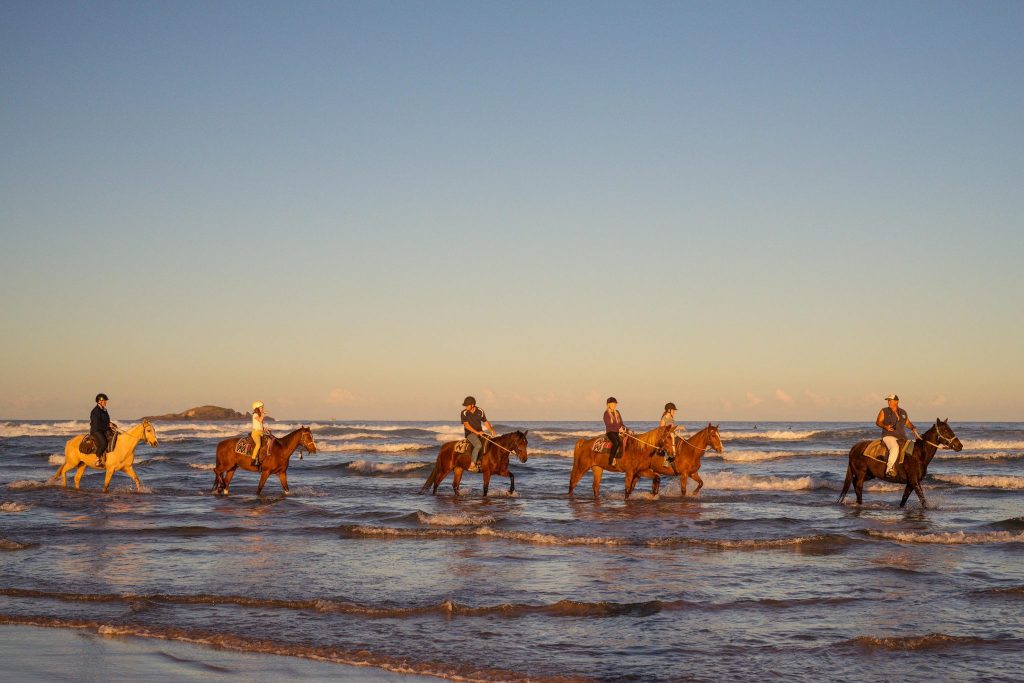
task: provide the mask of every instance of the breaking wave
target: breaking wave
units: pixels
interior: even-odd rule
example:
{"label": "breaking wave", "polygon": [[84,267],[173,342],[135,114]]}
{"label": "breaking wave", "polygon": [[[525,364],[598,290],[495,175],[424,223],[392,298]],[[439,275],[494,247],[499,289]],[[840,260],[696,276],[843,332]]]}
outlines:
{"label": "breaking wave", "polygon": [[216,463],[190,463],[189,467],[194,469],[206,471],[213,471],[216,467]]}
{"label": "breaking wave", "polygon": [[0,512],[13,513],[18,513],[26,511],[32,507],[30,504],[25,504],[12,501],[0,503]]}
{"label": "breaking wave", "polygon": [[391,473],[400,473],[416,471],[431,466],[431,463],[415,462],[402,462],[384,463],[372,462],[364,460],[355,460],[346,465],[347,469],[358,472],[368,474]]}
{"label": "breaking wave", "polygon": [[869,650],[904,651],[912,651],[946,649],[961,646],[966,646],[990,643],[995,644],[1002,642],[975,637],[953,636],[941,633],[933,633],[920,636],[887,637],[861,636],[845,642],[846,644]]}
{"label": "breaking wave", "polygon": [[490,515],[486,515],[466,513],[444,514],[433,514],[417,511],[416,517],[420,523],[431,526],[476,526],[492,524],[496,521],[494,517]]}
{"label": "breaking wave", "polygon": [[963,475],[945,475],[940,474],[933,475],[936,480],[967,487],[994,488],[1016,490],[1024,489],[1024,477],[1020,476]]}
{"label": "breaking wave", "polygon": [[720,432],[720,437],[723,441],[730,440],[750,440],[754,439],[763,440],[794,441],[800,441],[809,439],[817,435],[824,434],[823,430],[792,431],[788,430],[764,430],[762,431],[724,431]]}
{"label": "breaking wave", "polygon": [[1024,450],[1024,440],[1009,440],[987,439],[960,439],[965,450]]}
{"label": "breaking wave", "polygon": [[360,443],[346,443],[338,444],[318,442],[318,451],[325,452],[338,452],[342,453],[359,452],[398,453],[402,452],[430,450],[436,449],[437,445],[411,442],[387,443],[376,443],[372,444]]}
{"label": "breaking wave", "polygon": [[1024,543],[1024,531],[1014,533],[1009,531],[971,532],[960,531],[956,532],[934,532],[930,533],[914,532],[904,532],[873,530],[867,530],[869,536],[900,542],[926,544],[959,545],[991,544],[996,543]]}

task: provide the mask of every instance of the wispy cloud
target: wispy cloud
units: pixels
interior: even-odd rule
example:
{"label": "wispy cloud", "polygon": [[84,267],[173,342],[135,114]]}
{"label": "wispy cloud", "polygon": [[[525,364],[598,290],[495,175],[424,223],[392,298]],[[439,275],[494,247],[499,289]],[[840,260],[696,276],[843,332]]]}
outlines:
{"label": "wispy cloud", "polygon": [[764,399],[760,396],[751,391],[746,392],[746,397],[747,401],[750,406],[754,406],[758,405],[762,403]]}
{"label": "wispy cloud", "polygon": [[776,399],[783,403],[787,405],[793,405],[794,399],[786,392],[783,389],[779,388],[774,392]]}

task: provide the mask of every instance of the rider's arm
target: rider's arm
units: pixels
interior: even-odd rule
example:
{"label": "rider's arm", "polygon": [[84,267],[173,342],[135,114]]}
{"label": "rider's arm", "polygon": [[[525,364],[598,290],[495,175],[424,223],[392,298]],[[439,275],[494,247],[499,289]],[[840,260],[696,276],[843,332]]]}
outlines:
{"label": "rider's arm", "polygon": [[476,432],[468,422],[463,422],[463,424],[464,428],[472,433],[477,435],[481,435],[483,433],[481,432]]}
{"label": "rider's arm", "polygon": [[485,420],[483,423],[486,428],[492,435],[496,435],[495,431],[489,422]]}
{"label": "rider's arm", "polygon": [[905,424],[916,436],[921,437],[915,425],[910,421],[908,416],[905,421]]}
{"label": "rider's arm", "polygon": [[884,409],[881,409],[876,419],[876,425],[881,428],[889,431],[893,431],[892,428],[887,428],[884,423]]}

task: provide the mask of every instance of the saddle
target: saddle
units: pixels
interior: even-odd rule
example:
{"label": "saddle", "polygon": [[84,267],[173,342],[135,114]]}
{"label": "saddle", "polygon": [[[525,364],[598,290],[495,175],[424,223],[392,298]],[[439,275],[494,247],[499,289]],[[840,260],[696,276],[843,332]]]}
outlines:
{"label": "saddle", "polygon": [[[93,436],[89,433],[82,441],[79,445],[79,452],[86,455],[97,453],[97,442]],[[119,433],[112,430],[108,430],[108,441],[106,453],[110,453],[114,450]]]}
{"label": "saddle", "polygon": [[[254,446],[254,442],[251,435],[245,435],[236,442],[235,452],[240,455],[247,456],[251,456]],[[260,448],[258,460],[261,460],[268,455],[271,441],[274,437],[264,434],[262,438],[261,448]]]}
{"label": "saddle", "polygon": [[[887,463],[888,455],[888,448],[880,438],[869,443],[865,448],[863,452],[864,455],[883,463]],[[901,439],[898,440],[900,448],[894,467],[902,463],[906,455],[912,452],[914,440],[907,440]]]}

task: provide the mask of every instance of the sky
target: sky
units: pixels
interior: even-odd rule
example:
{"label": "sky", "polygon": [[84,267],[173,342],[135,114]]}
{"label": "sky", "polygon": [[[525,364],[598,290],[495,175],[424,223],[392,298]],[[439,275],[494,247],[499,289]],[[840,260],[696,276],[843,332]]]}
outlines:
{"label": "sky", "polygon": [[683,420],[873,420],[888,393],[897,392],[913,420],[1024,420],[1024,275],[1024,41],[1024,2],[60,2],[7,0],[0,4],[0,325],[0,419],[85,418],[101,390],[116,420],[210,404],[244,410],[257,398],[279,419],[456,419],[464,396],[474,394],[493,422],[600,419],[606,396],[616,396],[626,421],[657,420],[666,401],[675,401]]}

